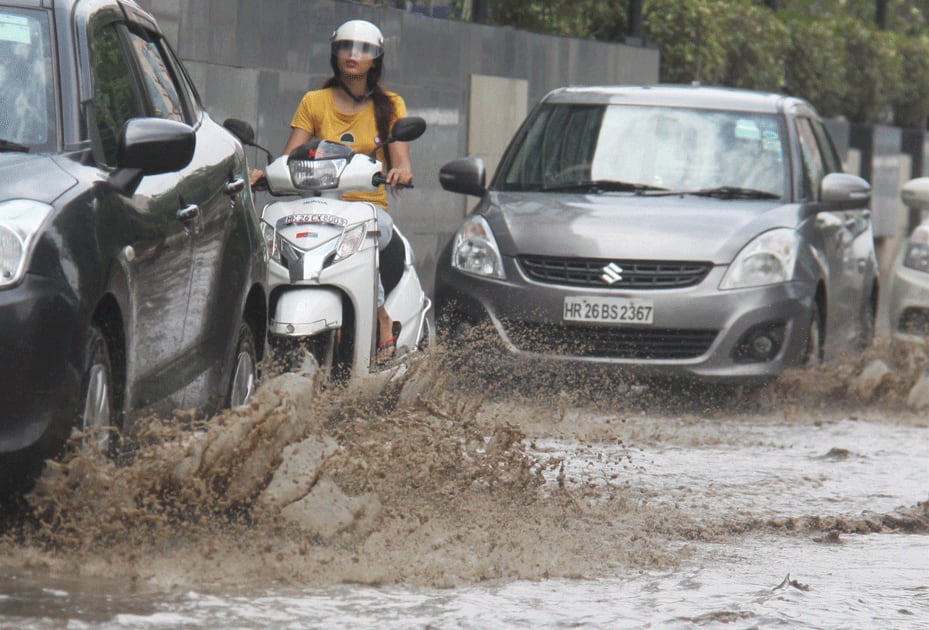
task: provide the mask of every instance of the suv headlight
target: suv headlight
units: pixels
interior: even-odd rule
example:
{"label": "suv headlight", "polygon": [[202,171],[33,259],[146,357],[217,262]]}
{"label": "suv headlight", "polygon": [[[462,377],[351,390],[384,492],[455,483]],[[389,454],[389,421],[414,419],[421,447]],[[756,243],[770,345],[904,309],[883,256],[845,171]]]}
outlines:
{"label": "suv headlight", "polygon": [[17,199],[0,203],[0,289],[19,283],[22,279],[35,237],[45,220],[51,213],[53,208],[46,204],[34,201]]}
{"label": "suv headlight", "polygon": [[780,283],[793,280],[800,243],[798,233],[794,229],[780,228],[763,233],[754,239],[740,251],[726,273],[720,284],[720,290],[746,288]]}
{"label": "suv headlight", "polygon": [[906,249],[903,259],[903,266],[916,270],[929,273],[929,225],[924,224],[916,227],[905,245]]}
{"label": "suv headlight", "polygon": [[505,278],[502,259],[494,237],[489,226],[484,218],[478,214],[467,218],[456,234],[451,254],[451,263],[453,267],[463,272],[475,275],[501,279]]}

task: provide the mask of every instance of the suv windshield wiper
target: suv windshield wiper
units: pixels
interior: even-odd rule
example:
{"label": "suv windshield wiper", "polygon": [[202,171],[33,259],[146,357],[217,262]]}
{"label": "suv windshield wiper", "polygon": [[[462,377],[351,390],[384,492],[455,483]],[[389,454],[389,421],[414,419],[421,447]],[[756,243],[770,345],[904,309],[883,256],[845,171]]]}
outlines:
{"label": "suv windshield wiper", "polygon": [[679,194],[686,195],[703,196],[720,198],[725,199],[779,199],[781,195],[762,190],[732,186],[720,186],[720,187],[701,189],[693,191],[680,192]]}
{"label": "suv windshield wiper", "polygon": [[606,192],[636,192],[666,190],[660,187],[645,184],[612,180],[584,180],[586,181],[570,182],[542,186],[541,191],[546,192],[585,191],[593,193]]}
{"label": "suv windshield wiper", "polygon": [[20,144],[10,141],[4,139],[0,139],[0,152],[29,152],[30,150],[28,146]]}

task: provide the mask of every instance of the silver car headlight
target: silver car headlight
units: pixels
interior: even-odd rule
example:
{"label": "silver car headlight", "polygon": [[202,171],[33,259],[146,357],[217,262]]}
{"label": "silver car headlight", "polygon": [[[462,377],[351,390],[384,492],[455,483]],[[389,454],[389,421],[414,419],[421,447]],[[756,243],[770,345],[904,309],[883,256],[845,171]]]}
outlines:
{"label": "silver car headlight", "polygon": [[798,251],[800,244],[799,236],[794,229],[779,228],[763,233],[754,239],[740,251],[726,273],[720,284],[720,290],[747,288],[787,282],[794,278]]}
{"label": "silver car headlight", "polygon": [[49,205],[31,200],[16,199],[0,203],[0,288],[4,288],[18,283],[22,280],[35,237],[45,220],[54,209]]}
{"label": "silver car headlight", "polygon": [[367,227],[363,222],[350,229],[344,231],[340,237],[336,247],[336,254],[335,259],[340,260],[352,255],[360,249],[367,234]]}
{"label": "silver car headlight", "polygon": [[905,245],[906,248],[903,259],[903,265],[908,268],[929,273],[929,225],[924,224],[916,227]]}
{"label": "silver car headlight", "polygon": [[497,244],[490,228],[485,219],[479,215],[474,215],[466,219],[456,234],[451,254],[451,263],[453,267],[463,272],[475,275],[501,279],[505,278],[502,259]]}

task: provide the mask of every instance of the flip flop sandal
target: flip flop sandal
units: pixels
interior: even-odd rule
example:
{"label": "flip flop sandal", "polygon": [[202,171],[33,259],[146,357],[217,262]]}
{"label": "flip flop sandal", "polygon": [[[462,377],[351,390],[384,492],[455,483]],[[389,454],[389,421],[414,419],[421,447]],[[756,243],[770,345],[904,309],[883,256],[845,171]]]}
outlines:
{"label": "flip flop sandal", "polygon": [[392,359],[396,346],[397,336],[393,336],[377,346],[377,351],[376,360],[378,364],[386,364]]}

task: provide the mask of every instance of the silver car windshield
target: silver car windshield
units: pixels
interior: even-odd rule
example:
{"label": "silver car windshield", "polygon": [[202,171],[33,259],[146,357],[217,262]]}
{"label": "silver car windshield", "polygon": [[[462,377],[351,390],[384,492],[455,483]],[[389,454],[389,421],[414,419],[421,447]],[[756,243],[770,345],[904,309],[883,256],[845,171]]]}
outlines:
{"label": "silver car windshield", "polygon": [[0,151],[42,148],[53,143],[56,139],[54,84],[47,12],[35,10],[20,10],[9,7],[0,7]]}
{"label": "silver car windshield", "polygon": [[625,191],[641,193],[651,190],[687,191],[758,191],[760,198],[783,197],[786,179],[784,131],[777,116],[765,114],[649,106],[551,104],[538,108],[521,135],[521,140],[505,159],[495,184],[499,190],[558,191],[576,190],[588,192]]}

